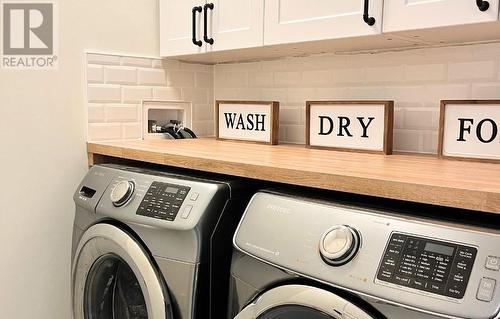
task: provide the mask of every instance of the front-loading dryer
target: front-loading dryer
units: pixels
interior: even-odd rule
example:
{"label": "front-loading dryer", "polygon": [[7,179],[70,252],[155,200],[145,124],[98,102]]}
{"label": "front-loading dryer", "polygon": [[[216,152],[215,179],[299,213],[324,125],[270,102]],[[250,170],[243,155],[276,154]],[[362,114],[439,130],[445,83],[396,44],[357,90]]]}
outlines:
{"label": "front-loading dryer", "polygon": [[74,319],[183,319],[214,318],[215,307],[226,307],[227,296],[222,293],[221,286],[227,287],[232,235],[250,196],[247,191],[252,183],[202,176],[179,170],[168,172],[163,169],[147,169],[128,166],[108,165],[96,165],[90,169],[75,193],[76,213],[73,231],[72,295]]}
{"label": "front-loading dryer", "polygon": [[232,263],[228,319],[422,319],[455,318],[482,319],[500,318],[500,232],[497,227],[480,227],[435,219],[430,219],[363,206],[300,197],[274,192],[259,192],[251,200],[234,236],[234,251]]}

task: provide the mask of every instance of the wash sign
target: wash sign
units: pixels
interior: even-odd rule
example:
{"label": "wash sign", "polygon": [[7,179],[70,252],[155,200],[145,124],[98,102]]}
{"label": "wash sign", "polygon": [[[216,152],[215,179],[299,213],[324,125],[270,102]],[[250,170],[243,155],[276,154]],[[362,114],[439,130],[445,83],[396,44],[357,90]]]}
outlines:
{"label": "wash sign", "polygon": [[56,4],[51,2],[10,2],[1,2],[1,21],[2,47],[0,59],[0,67],[8,69],[55,69],[58,65],[58,20]]}
{"label": "wash sign", "polygon": [[217,134],[217,138],[265,143],[276,144],[278,139],[278,120],[279,104],[276,102],[261,102],[239,101],[216,101],[217,124],[216,128]]}

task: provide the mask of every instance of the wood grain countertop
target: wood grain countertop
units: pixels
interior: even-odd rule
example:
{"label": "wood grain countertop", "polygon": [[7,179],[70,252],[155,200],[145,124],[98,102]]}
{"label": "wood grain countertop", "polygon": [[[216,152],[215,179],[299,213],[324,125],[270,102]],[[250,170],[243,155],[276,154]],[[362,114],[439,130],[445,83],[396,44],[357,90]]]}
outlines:
{"label": "wood grain countertop", "polygon": [[352,193],[474,210],[500,214],[500,164],[444,160],[426,156],[404,155],[381,155],[308,149],[300,145],[281,145],[273,146],[208,139],[194,139],[192,140],[147,140],[88,143],[89,163],[110,162],[114,158],[126,159],[257,179]]}

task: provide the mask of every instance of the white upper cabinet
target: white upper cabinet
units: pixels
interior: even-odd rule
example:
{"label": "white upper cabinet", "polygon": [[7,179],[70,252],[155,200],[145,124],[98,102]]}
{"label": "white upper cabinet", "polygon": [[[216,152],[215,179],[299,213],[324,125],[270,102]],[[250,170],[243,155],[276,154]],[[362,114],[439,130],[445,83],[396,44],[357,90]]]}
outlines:
{"label": "white upper cabinet", "polygon": [[207,52],[254,47],[258,47],[263,45],[264,11],[264,0],[214,0],[213,2],[207,1],[207,6],[212,9],[207,10],[208,36],[210,42],[210,38],[213,39],[213,44],[207,45]]}
{"label": "white upper cabinet", "polygon": [[203,8],[205,4],[205,0],[160,0],[159,4],[160,16],[160,54],[163,56],[171,56],[188,54],[205,53],[205,43],[203,40]]}
{"label": "white upper cabinet", "polygon": [[381,33],[382,23],[382,12],[383,0],[351,0],[343,1],[321,0],[265,0],[265,21],[264,44],[267,45],[298,42],[350,37]]}
{"label": "white upper cabinet", "polygon": [[471,0],[384,0],[384,11],[383,32],[390,32],[456,25],[476,23],[494,21],[498,21],[499,11],[499,0],[489,0],[485,1]]}

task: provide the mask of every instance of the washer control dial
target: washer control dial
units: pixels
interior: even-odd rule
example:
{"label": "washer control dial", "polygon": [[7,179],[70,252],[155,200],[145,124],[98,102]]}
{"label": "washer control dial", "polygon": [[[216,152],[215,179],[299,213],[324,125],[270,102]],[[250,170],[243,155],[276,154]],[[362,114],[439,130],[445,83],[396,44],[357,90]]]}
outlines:
{"label": "washer control dial", "polygon": [[331,228],[324,233],[320,241],[319,247],[321,256],[325,262],[333,266],[341,266],[353,259],[360,247],[360,237],[358,232],[349,226],[339,225]]}
{"label": "washer control dial", "polygon": [[119,207],[124,205],[129,201],[133,194],[135,189],[135,185],[134,182],[130,181],[119,181],[112,190],[110,194],[110,199],[114,206]]}

